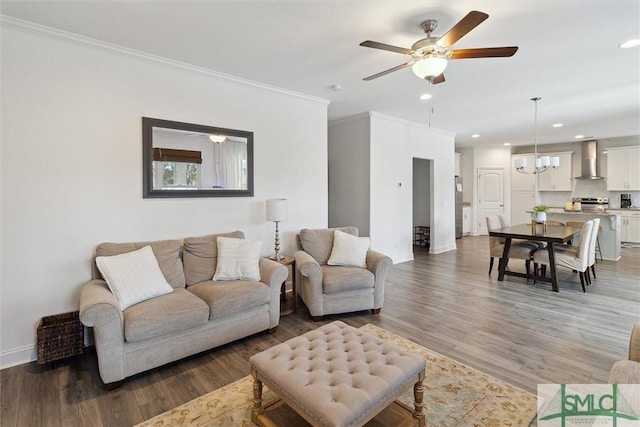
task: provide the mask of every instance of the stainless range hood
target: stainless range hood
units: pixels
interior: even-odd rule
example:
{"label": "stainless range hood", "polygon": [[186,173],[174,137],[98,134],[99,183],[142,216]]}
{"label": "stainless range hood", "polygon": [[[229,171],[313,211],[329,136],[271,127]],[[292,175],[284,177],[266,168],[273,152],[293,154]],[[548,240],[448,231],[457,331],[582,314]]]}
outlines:
{"label": "stainless range hood", "polygon": [[581,144],[581,175],[574,178],[576,179],[604,179],[600,174],[600,166],[598,159],[597,141],[593,140],[591,141],[583,141]]}

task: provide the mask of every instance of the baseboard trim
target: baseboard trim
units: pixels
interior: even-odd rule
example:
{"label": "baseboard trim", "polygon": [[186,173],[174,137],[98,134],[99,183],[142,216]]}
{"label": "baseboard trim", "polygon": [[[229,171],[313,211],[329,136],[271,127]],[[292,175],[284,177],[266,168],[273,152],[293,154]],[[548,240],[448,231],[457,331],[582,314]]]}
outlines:
{"label": "baseboard trim", "polygon": [[28,345],[8,350],[0,353],[0,369],[4,369],[18,365],[31,362],[37,360],[37,354],[35,345]]}

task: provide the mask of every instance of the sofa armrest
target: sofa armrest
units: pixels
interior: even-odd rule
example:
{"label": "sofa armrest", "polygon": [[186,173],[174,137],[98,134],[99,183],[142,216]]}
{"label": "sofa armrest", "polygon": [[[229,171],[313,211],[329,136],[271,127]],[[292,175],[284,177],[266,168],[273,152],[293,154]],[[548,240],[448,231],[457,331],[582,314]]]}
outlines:
{"label": "sofa armrest", "polygon": [[270,329],[275,327],[279,324],[280,314],[280,290],[283,283],[287,278],[288,274],[288,269],[283,265],[273,260],[266,258],[261,258],[259,264],[261,279],[262,282],[269,286],[270,290],[270,303],[269,305]]}
{"label": "sofa armrest", "polygon": [[302,276],[308,277],[315,281],[322,283],[323,274],[319,264],[311,255],[301,250],[294,252],[294,256],[296,261],[296,267]]}
{"label": "sofa armrest", "polygon": [[640,362],[640,321],[634,325],[632,330],[629,345],[629,360],[636,362]]}
{"label": "sofa armrest", "polygon": [[81,322],[86,326],[93,327],[95,345],[98,356],[100,375],[105,384],[119,381],[125,378],[124,371],[124,319],[122,311],[115,297],[108,288],[106,281],[96,279],[88,282],[83,286],[80,297],[80,306],[79,313]]}

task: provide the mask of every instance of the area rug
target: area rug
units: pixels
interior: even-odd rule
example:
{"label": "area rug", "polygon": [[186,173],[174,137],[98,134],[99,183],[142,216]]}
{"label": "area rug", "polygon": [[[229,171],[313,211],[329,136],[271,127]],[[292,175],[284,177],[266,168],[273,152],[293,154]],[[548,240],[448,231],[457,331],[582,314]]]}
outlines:
{"label": "area rug", "polygon": [[[367,323],[361,329],[384,340],[390,341],[407,350],[421,355],[427,360],[427,371],[424,383],[424,408],[427,426],[453,427],[506,426],[528,426],[536,415],[536,396],[430,350],[383,329]],[[193,400],[139,424],[137,427],[193,426],[214,427],[231,426],[254,427],[250,420],[253,394],[252,390],[253,378],[248,376]],[[265,386],[263,390],[263,404],[266,405],[275,399],[275,395]],[[412,407],[413,403],[413,391],[411,387],[399,400]]]}

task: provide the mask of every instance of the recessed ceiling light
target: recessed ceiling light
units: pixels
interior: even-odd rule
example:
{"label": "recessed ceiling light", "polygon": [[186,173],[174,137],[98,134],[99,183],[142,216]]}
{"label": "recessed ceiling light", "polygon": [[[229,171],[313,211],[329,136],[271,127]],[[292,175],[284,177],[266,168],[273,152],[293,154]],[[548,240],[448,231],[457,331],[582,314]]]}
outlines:
{"label": "recessed ceiling light", "polygon": [[561,127],[564,125],[561,123],[556,123],[552,125],[552,127],[557,128]]}
{"label": "recessed ceiling light", "polygon": [[506,146],[510,146],[512,144],[507,142],[502,145]]}
{"label": "recessed ceiling light", "polygon": [[631,39],[619,45],[620,48],[629,48],[634,47],[640,45],[640,39]]}
{"label": "recessed ceiling light", "polygon": [[584,138],[584,135],[577,135],[573,138],[578,139]]}
{"label": "recessed ceiling light", "polygon": [[481,136],[478,134],[474,134],[470,136],[473,138],[478,138]]}
{"label": "recessed ceiling light", "polygon": [[432,98],[432,95],[427,93],[423,94],[420,97],[421,100],[427,100]]}

